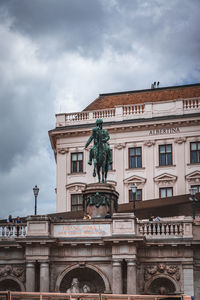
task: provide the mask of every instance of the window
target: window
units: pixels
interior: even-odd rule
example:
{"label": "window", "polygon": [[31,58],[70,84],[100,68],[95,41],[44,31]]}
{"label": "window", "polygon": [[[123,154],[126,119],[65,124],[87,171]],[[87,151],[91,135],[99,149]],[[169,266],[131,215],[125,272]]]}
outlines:
{"label": "window", "polygon": [[82,194],[72,194],[71,197],[71,211],[79,211],[83,210],[83,198]]}
{"label": "window", "polygon": [[159,148],[159,165],[161,166],[165,166],[172,165],[172,145],[170,144],[166,145],[160,145]]}
{"label": "window", "polygon": [[194,142],[190,143],[190,162],[193,163],[200,163],[200,142]]}
{"label": "window", "polygon": [[[142,189],[137,189],[136,194],[136,199],[134,200],[138,201],[142,200]],[[129,202],[132,202],[133,200],[133,194],[131,190],[129,190]]]}
{"label": "window", "polygon": [[135,147],[133,148],[129,148],[129,168],[141,168],[142,166],[142,157],[141,155],[142,151],[141,147]]}
{"label": "window", "polygon": [[191,188],[196,188],[196,192],[199,193],[200,191],[200,185],[192,185]]}
{"label": "window", "polygon": [[81,152],[79,153],[72,153],[71,156],[71,173],[83,172],[83,153]]}
{"label": "window", "polygon": [[160,188],[159,190],[160,198],[164,198],[173,196],[173,188],[171,187],[168,187],[164,188]]}
{"label": "window", "polygon": [[111,153],[112,164],[109,164],[108,167],[108,171],[111,170],[113,170],[113,151],[114,150],[110,149]]}

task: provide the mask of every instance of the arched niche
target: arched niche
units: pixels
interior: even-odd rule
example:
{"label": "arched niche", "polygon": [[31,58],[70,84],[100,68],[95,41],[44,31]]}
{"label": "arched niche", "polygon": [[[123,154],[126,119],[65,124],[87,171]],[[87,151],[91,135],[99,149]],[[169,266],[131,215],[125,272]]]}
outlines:
{"label": "arched niche", "polygon": [[149,294],[175,294],[181,291],[177,283],[174,279],[170,277],[165,275],[166,276],[155,276],[148,281],[145,285],[145,292],[147,292]]}
{"label": "arched niche", "polygon": [[18,279],[11,276],[5,276],[7,277],[0,278],[0,291],[8,291],[6,290],[15,291],[25,291],[24,285],[23,285],[21,281],[18,280]]}
{"label": "arched niche", "polygon": [[70,288],[71,284],[73,278],[78,278],[78,279],[80,283],[80,288],[82,288],[84,284],[87,284],[90,288],[90,292],[93,293],[98,293],[109,292],[111,291],[109,282],[107,278],[103,272],[98,268],[97,267],[90,264],[85,264],[83,267],[78,264],[75,265],[71,266],[64,270],[58,277],[56,282],[55,291],[58,292],[66,292],[67,289]]}

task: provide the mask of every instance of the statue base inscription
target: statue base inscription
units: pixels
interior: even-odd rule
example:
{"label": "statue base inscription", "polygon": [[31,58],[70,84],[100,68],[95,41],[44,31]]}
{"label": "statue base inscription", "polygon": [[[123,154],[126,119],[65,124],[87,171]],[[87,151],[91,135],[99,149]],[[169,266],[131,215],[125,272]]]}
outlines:
{"label": "statue base inscription", "polygon": [[107,218],[111,217],[114,212],[117,212],[118,204],[118,197],[119,195],[114,186],[110,184],[98,183],[94,183],[92,184],[88,184],[83,192],[84,202],[84,211],[93,218]]}

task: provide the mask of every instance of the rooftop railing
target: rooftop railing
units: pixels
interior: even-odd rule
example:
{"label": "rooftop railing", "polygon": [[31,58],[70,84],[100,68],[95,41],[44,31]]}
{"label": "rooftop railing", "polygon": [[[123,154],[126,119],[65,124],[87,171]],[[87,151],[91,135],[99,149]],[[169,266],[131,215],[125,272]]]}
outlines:
{"label": "rooftop railing", "polygon": [[153,102],[138,104],[123,105],[112,108],[90,111],[86,111],[70,113],[62,113],[56,115],[56,127],[75,125],[79,124],[94,123],[97,118],[101,118],[105,121],[121,121],[127,119],[131,119],[150,118],[159,116],[169,116],[169,114],[176,115],[190,114],[191,113],[200,112],[200,98],[191,98],[187,99],[178,99],[173,101]]}

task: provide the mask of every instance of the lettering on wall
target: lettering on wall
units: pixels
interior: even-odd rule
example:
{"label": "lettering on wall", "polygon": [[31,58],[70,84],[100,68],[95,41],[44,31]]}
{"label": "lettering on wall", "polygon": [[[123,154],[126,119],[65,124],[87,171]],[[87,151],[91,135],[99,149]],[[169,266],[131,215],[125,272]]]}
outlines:
{"label": "lettering on wall", "polygon": [[54,237],[93,237],[104,236],[108,236],[111,234],[110,231],[110,224],[86,224],[84,225],[78,224],[76,225],[54,225]]}
{"label": "lettering on wall", "polygon": [[168,128],[154,129],[149,131],[149,135],[156,135],[167,134],[171,134],[180,133],[180,128],[176,127],[177,128]]}

